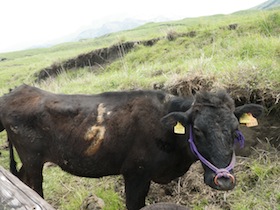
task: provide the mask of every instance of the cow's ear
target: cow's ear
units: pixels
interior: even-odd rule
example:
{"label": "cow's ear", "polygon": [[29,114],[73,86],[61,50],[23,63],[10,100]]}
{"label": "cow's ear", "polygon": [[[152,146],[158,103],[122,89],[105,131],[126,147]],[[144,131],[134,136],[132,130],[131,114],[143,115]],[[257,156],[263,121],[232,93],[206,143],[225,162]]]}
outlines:
{"label": "cow's ear", "polygon": [[262,114],[264,109],[263,106],[255,104],[247,104],[245,105],[236,107],[234,114],[238,119],[241,124],[245,124],[249,127],[257,125],[257,121],[256,118],[260,117]]}
{"label": "cow's ear", "polygon": [[244,113],[250,113],[256,118],[260,117],[262,114],[264,110],[263,106],[256,104],[244,104],[246,105],[239,106],[235,108],[235,113],[234,111],[235,116],[239,119]]}
{"label": "cow's ear", "polygon": [[182,134],[184,133],[184,129],[190,122],[190,117],[191,119],[190,112],[172,112],[162,118],[161,121],[161,122],[167,129],[174,130],[175,133],[179,133]]}

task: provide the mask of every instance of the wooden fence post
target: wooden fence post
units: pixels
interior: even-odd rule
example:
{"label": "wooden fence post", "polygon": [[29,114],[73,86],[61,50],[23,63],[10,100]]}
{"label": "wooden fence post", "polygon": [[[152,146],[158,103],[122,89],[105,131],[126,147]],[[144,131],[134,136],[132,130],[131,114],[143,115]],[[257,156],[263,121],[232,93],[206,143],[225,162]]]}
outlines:
{"label": "wooden fence post", "polygon": [[33,190],[26,185],[22,182],[15,176],[1,166],[0,167],[0,209],[3,210],[55,210],[55,209]]}

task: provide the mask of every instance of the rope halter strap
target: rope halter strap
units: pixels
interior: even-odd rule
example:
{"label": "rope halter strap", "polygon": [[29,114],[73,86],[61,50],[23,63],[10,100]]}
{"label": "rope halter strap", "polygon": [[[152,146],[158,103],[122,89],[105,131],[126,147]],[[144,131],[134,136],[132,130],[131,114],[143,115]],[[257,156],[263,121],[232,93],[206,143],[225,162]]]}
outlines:
{"label": "rope halter strap", "polygon": [[[234,167],[236,162],[236,158],[235,153],[234,151],[232,157],[230,164],[225,168],[218,168],[211,163],[202,156],[197,149],[197,148],[194,142],[193,135],[193,130],[192,125],[190,125],[189,138],[190,147],[194,155],[203,163],[215,173],[216,175],[214,178],[214,182],[217,186],[219,185],[218,180],[218,179],[222,177],[230,179],[231,183],[235,183],[235,179],[234,177],[230,172]],[[244,137],[240,131],[237,131],[237,139],[236,139],[240,144],[242,148],[244,145]]]}

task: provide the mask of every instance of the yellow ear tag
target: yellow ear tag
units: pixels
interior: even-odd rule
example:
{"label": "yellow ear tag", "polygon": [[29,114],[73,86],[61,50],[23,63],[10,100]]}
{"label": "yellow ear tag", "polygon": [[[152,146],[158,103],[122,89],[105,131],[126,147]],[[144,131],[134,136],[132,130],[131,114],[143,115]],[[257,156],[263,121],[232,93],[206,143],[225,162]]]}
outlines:
{"label": "yellow ear tag", "polygon": [[176,122],[178,123],[174,126],[174,133],[179,134],[185,134],[185,128],[180,122]]}
{"label": "yellow ear tag", "polygon": [[241,124],[245,124],[247,127],[251,127],[259,125],[258,124],[258,122],[256,118],[254,117],[253,116],[251,113],[245,113],[240,117],[239,121]]}

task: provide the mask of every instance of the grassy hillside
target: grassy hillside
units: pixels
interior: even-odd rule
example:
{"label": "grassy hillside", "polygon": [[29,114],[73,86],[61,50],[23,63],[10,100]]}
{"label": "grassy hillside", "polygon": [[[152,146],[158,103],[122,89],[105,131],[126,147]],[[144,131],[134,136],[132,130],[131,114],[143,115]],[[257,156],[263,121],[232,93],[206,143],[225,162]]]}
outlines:
{"label": "grassy hillside", "polygon": [[[162,23],[150,23],[132,30],[116,33],[93,39],[72,43],[67,43],[44,49],[35,49],[17,52],[0,54],[0,58],[7,58],[0,62],[0,95],[6,93],[9,89],[22,83],[33,84],[46,90],[63,93],[95,93],[112,90],[151,88],[156,85],[168,87],[178,81],[197,76],[201,78],[211,78],[218,87],[238,86],[248,91],[261,90],[265,93],[272,93],[274,100],[272,104],[279,100],[280,84],[280,10],[271,11],[244,11],[229,15],[217,15],[209,17],[194,18]],[[256,150],[251,158],[240,159],[238,168],[242,169],[237,174],[240,180],[240,184],[235,191],[224,193],[209,190],[205,185],[193,186],[194,190],[185,195],[183,191],[177,192],[178,182],[175,187],[174,194],[178,203],[182,203],[197,209],[280,209],[279,152],[268,144],[264,146],[267,150]],[[78,209],[85,198],[91,193],[95,193],[105,201],[106,209],[123,209],[123,187],[120,183],[122,178],[103,178],[98,180],[75,177],[65,173],[56,167],[46,167],[44,174],[45,179],[44,185],[46,200],[59,209],[63,210]],[[154,38],[161,38],[155,45],[151,46],[138,45],[128,53],[124,53],[121,48],[119,52],[120,58],[110,64],[100,66],[98,70],[87,67],[62,72],[57,78],[51,78],[38,84],[34,82],[36,78],[34,74],[44,68],[49,66],[91,51],[128,41],[148,40]],[[2,148],[6,139],[4,132],[0,136],[0,146],[2,154],[0,158],[0,164],[8,169],[8,152]],[[153,202],[153,194],[148,198],[148,202]],[[234,25],[233,29],[228,25]],[[187,188],[182,181],[183,186]]]}
{"label": "grassy hillside", "polygon": [[[7,58],[7,60],[0,62],[0,75],[1,79],[0,90],[5,93],[7,89],[24,82],[31,83],[34,81],[34,73],[45,67],[57,62],[76,56],[81,53],[88,52],[98,48],[107,47],[114,44],[125,41],[138,40],[145,40],[160,37],[164,37],[168,34],[172,33],[176,34],[187,33],[193,31],[196,33],[196,37],[179,37],[173,41],[169,41],[166,39],[161,40],[158,44],[150,48],[141,46],[111,65],[104,67],[104,77],[107,74],[125,74],[125,81],[115,79],[120,82],[117,84],[112,80],[111,89],[131,88],[128,83],[136,85],[140,82],[139,86],[150,87],[151,83],[146,74],[150,75],[160,71],[163,72],[151,80],[156,81],[158,79],[163,82],[172,75],[177,74],[181,75],[190,72],[202,71],[203,74],[219,74],[223,78],[223,73],[236,75],[233,77],[240,78],[240,72],[247,72],[250,74],[256,72],[261,73],[260,78],[260,87],[264,86],[267,82],[272,83],[280,81],[279,74],[279,46],[280,18],[279,11],[269,11],[267,12],[261,12],[239,13],[225,16],[219,15],[208,17],[196,18],[164,23],[150,23],[136,29],[112,34],[92,40],[86,40],[79,42],[62,44],[51,48],[30,50],[4,54],[0,54],[0,58]],[[228,29],[228,24],[238,24],[237,29],[232,31]],[[96,89],[97,85],[93,85],[90,92],[97,92],[104,91]],[[92,73],[87,74],[83,73],[85,78],[95,77]],[[146,81],[138,80],[143,76],[148,80]],[[134,74],[134,79],[129,77],[131,71]],[[80,74],[78,79],[75,83],[82,81]],[[135,71],[139,74],[135,76]],[[66,82],[71,86],[73,84]]]}
{"label": "grassy hillside", "polygon": [[279,7],[280,7],[280,1],[278,0],[269,0],[251,9],[258,10],[268,10],[273,9]]}

